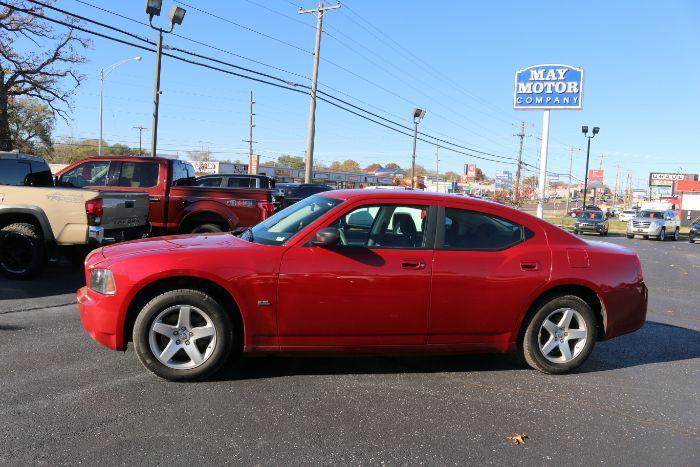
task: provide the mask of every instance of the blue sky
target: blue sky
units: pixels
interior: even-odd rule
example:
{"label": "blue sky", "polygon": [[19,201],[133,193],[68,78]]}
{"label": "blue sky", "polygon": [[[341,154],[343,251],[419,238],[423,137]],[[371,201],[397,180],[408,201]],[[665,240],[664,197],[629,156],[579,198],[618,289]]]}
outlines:
{"label": "blue sky", "polygon": [[[537,164],[542,112],[512,110],[513,76],[516,69],[539,63],[564,63],[585,68],[583,110],[552,111],[549,171],[568,172],[568,145],[586,149],[580,130],[582,124],[602,127],[592,144],[591,167],[598,168],[602,152],[606,183],[613,184],[616,170],[632,170],[636,185],[642,186],[650,171],[700,171],[698,143],[700,98],[698,48],[700,41],[700,1],[659,1],[517,2],[454,2],[438,7],[430,2],[349,0],[340,8],[325,15],[318,87],[408,125],[413,106],[427,109],[422,130],[485,151],[514,158],[517,150],[516,124],[527,121],[524,161]],[[209,148],[217,158],[247,158],[248,92],[254,90],[256,150],[265,162],[281,154],[304,155],[309,103],[308,97],[164,58],[159,131],[159,151],[184,154],[188,149]],[[297,14],[297,6],[312,7],[317,3],[305,0],[188,0],[188,4],[276,38],[271,39],[189,8],[178,34],[284,70],[276,70],[173,36],[166,36],[165,43],[307,84],[312,69],[315,17]],[[71,122],[57,122],[56,136],[98,137],[99,69],[125,58],[143,54],[143,61],[127,63],[108,76],[105,85],[105,140],[138,146],[137,124],[150,128],[144,132],[144,147],[150,139],[152,93],[155,59],[152,54],[94,37],[94,46],[86,54],[88,62],[80,67],[87,78],[77,92]],[[362,164],[395,162],[404,167],[410,165],[411,139],[319,102],[315,158],[326,163],[351,157]],[[156,33],[143,25],[106,13],[74,0],[58,0],[55,5],[154,39]],[[514,170],[514,165],[488,162],[442,149],[440,169],[461,172],[465,163],[475,163],[492,177],[495,170]],[[85,1],[141,21],[146,21],[142,0]],[[432,169],[435,164],[435,146],[418,142],[418,162]],[[585,150],[574,155],[574,177],[584,177]],[[164,0],[163,15],[155,20],[164,25],[173,0]]]}

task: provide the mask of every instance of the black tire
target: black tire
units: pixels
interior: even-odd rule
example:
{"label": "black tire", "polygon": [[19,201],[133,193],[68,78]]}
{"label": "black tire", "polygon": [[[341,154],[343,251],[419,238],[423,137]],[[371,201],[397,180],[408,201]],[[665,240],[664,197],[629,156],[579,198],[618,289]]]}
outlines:
{"label": "black tire", "polygon": [[694,237],[690,236],[689,237],[689,243],[695,243],[695,241]]}
{"label": "black tire", "polygon": [[[521,358],[531,367],[546,374],[560,374],[572,371],[579,366],[588,358],[594,347],[598,332],[596,319],[594,313],[588,304],[578,296],[570,295],[564,295],[547,300],[536,305],[536,311],[530,316],[521,339],[520,346]],[[585,343],[577,355],[567,362],[558,363],[548,360],[543,354],[539,347],[540,328],[547,317],[554,312],[563,308],[570,308],[579,313],[585,323],[587,334]]]}
{"label": "black tire", "polygon": [[[141,310],[136,319],[133,330],[133,339],[135,350],[142,364],[150,371],[160,377],[172,381],[195,381],[204,379],[210,376],[220,369],[228,359],[236,343],[236,339],[231,318],[223,306],[212,297],[199,290],[189,289],[178,289],[161,293],[149,301]],[[214,348],[209,355],[205,357],[204,362],[193,368],[185,369],[172,368],[161,362],[154,354],[151,348],[150,333],[151,327],[155,319],[164,311],[182,305],[192,307],[200,310],[208,316],[216,331]],[[181,345],[180,356],[189,359],[185,351],[185,347]],[[177,352],[172,358],[178,357]],[[194,341],[189,345],[195,345]]]}
{"label": "black tire", "polygon": [[633,233],[631,236],[631,234],[627,234],[626,237],[629,239],[633,239],[634,237]]}
{"label": "black tire", "polygon": [[14,223],[3,227],[0,231],[0,272],[12,279],[24,280],[33,278],[43,270],[47,261],[46,249],[40,229],[35,225],[27,223]]}
{"label": "black tire", "polygon": [[675,230],[674,231],[674,235],[670,238],[674,241],[677,241],[679,238],[679,229],[677,226]]}
{"label": "black tire", "polygon": [[220,225],[211,223],[206,223],[208,224],[202,224],[196,226],[189,232],[193,234],[208,233],[217,233],[225,231]]}
{"label": "black tire", "polygon": [[663,228],[662,228],[659,234],[656,238],[656,240],[661,241],[665,241],[666,239],[665,227]]}
{"label": "black tire", "polygon": [[579,231],[575,229],[574,228],[573,233],[576,235],[580,234],[579,233]]}

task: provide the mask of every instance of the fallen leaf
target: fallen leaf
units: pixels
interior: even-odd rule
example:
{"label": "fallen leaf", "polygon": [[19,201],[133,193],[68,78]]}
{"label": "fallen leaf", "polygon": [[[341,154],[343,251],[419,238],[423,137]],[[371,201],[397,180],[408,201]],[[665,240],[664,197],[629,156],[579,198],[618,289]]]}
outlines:
{"label": "fallen leaf", "polygon": [[666,314],[667,313],[671,314],[675,312],[672,310],[666,310]]}
{"label": "fallen leaf", "polygon": [[517,434],[512,436],[508,436],[506,437],[513,445],[525,444],[525,439],[527,439],[528,435],[524,433],[520,434]]}

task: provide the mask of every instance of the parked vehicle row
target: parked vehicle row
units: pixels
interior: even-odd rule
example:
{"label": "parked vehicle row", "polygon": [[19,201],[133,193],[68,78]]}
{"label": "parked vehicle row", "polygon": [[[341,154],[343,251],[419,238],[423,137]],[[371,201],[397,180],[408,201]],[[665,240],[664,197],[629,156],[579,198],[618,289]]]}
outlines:
{"label": "parked vehicle row", "polygon": [[87,190],[56,187],[48,164],[41,157],[5,152],[0,154],[0,270],[5,276],[16,279],[28,279],[41,272],[50,256],[60,253],[79,263],[91,248],[102,245],[127,240],[141,238],[149,232],[148,213],[148,195],[144,193],[131,193],[108,190]]}

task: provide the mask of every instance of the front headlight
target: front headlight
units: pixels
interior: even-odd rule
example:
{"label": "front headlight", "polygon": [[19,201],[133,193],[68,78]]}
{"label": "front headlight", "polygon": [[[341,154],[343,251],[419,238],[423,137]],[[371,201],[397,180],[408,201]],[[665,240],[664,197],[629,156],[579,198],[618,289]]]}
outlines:
{"label": "front headlight", "polygon": [[92,290],[105,295],[114,295],[116,292],[116,285],[111,270],[94,268],[90,273],[90,283],[89,285]]}

